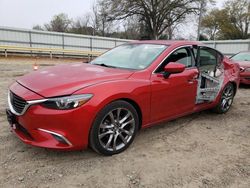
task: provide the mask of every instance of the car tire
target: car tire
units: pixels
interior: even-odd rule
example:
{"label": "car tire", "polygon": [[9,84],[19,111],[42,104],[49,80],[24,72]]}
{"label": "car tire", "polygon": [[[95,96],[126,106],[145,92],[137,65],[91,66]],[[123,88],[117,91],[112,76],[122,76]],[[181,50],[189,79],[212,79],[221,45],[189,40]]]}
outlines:
{"label": "car tire", "polygon": [[139,125],[139,118],[136,109],[129,103],[125,101],[120,100],[111,103],[104,107],[97,115],[95,119],[90,132],[89,138],[90,147],[97,152],[104,155],[112,155],[120,153],[129,147],[129,146],[133,141],[138,129]]}
{"label": "car tire", "polygon": [[234,87],[232,83],[228,83],[224,88],[221,95],[220,100],[220,101],[215,108],[212,109],[215,113],[222,114],[227,112],[230,108],[232,104],[234,99],[235,93]]}

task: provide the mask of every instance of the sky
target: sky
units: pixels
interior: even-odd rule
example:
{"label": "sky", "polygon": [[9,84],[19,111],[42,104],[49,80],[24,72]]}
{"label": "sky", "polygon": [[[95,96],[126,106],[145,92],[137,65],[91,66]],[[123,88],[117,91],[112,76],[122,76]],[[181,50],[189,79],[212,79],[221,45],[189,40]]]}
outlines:
{"label": "sky", "polygon": [[[38,25],[43,25],[44,23],[48,23],[54,15],[61,13],[66,13],[71,18],[76,18],[82,16],[86,13],[91,11],[91,7],[97,0],[0,0],[0,26],[4,26],[22,28],[31,29],[35,25],[40,24]],[[217,6],[221,7],[225,0],[217,0]]]}
{"label": "sky", "polygon": [[91,11],[91,8],[95,0],[0,0],[0,26],[16,27],[21,28],[31,29],[35,25],[39,24],[42,25],[49,22],[54,15],[61,13],[67,13],[70,18],[75,18],[83,15],[87,12]]}

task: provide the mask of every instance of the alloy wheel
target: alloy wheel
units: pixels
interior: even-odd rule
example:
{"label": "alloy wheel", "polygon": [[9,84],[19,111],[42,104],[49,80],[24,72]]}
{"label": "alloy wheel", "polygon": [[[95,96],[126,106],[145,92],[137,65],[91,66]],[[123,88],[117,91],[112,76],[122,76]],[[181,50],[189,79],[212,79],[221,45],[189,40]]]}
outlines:
{"label": "alloy wheel", "polygon": [[221,109],[224,111],[230,110],[229,109],[232,104],[234,96],[234,89],[232,85],[231,84],[227,86],[224,90],[223,95],[222,93],[221,104]]}
{"label": "alloy wheel", "polygon": [[98,138],[100,143],[102,147],[106,150],[116,152],[114,151],[120,150],[126,146],[132,138],[134,134],[135,130],[135,119],[133,115],[129,109],[125,108],[115,108],[117,109],[113,109],[106,114],[101,122],[100,127],[99,125]]}

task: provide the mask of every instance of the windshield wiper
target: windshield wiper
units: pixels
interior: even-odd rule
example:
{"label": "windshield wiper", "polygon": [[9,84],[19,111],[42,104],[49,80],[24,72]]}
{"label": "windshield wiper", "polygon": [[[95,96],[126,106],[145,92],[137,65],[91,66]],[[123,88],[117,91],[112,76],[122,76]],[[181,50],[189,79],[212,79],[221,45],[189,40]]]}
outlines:
{"label": "windshield wiper", "polygon": [[100,64],[95,64],[93,65],[97,65],[105,67],[113,68],[117,68],[117,67],[109,65],[102,63]]}

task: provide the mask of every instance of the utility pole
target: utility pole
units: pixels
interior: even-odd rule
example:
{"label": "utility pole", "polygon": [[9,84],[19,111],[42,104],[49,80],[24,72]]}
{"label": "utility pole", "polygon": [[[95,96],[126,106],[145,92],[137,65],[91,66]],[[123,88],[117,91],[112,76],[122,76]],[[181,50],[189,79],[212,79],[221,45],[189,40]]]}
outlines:
{"label": "utility pole", "polygon": [[199,18],[198,22],[197,37],[197,41],[199,41],[201,33],[200,34],[201,26],[202,17],[203,13],[202,15],[203,12],[202,12],[204,8],[205,3],[204,0],[201,0],[199,10]]}

